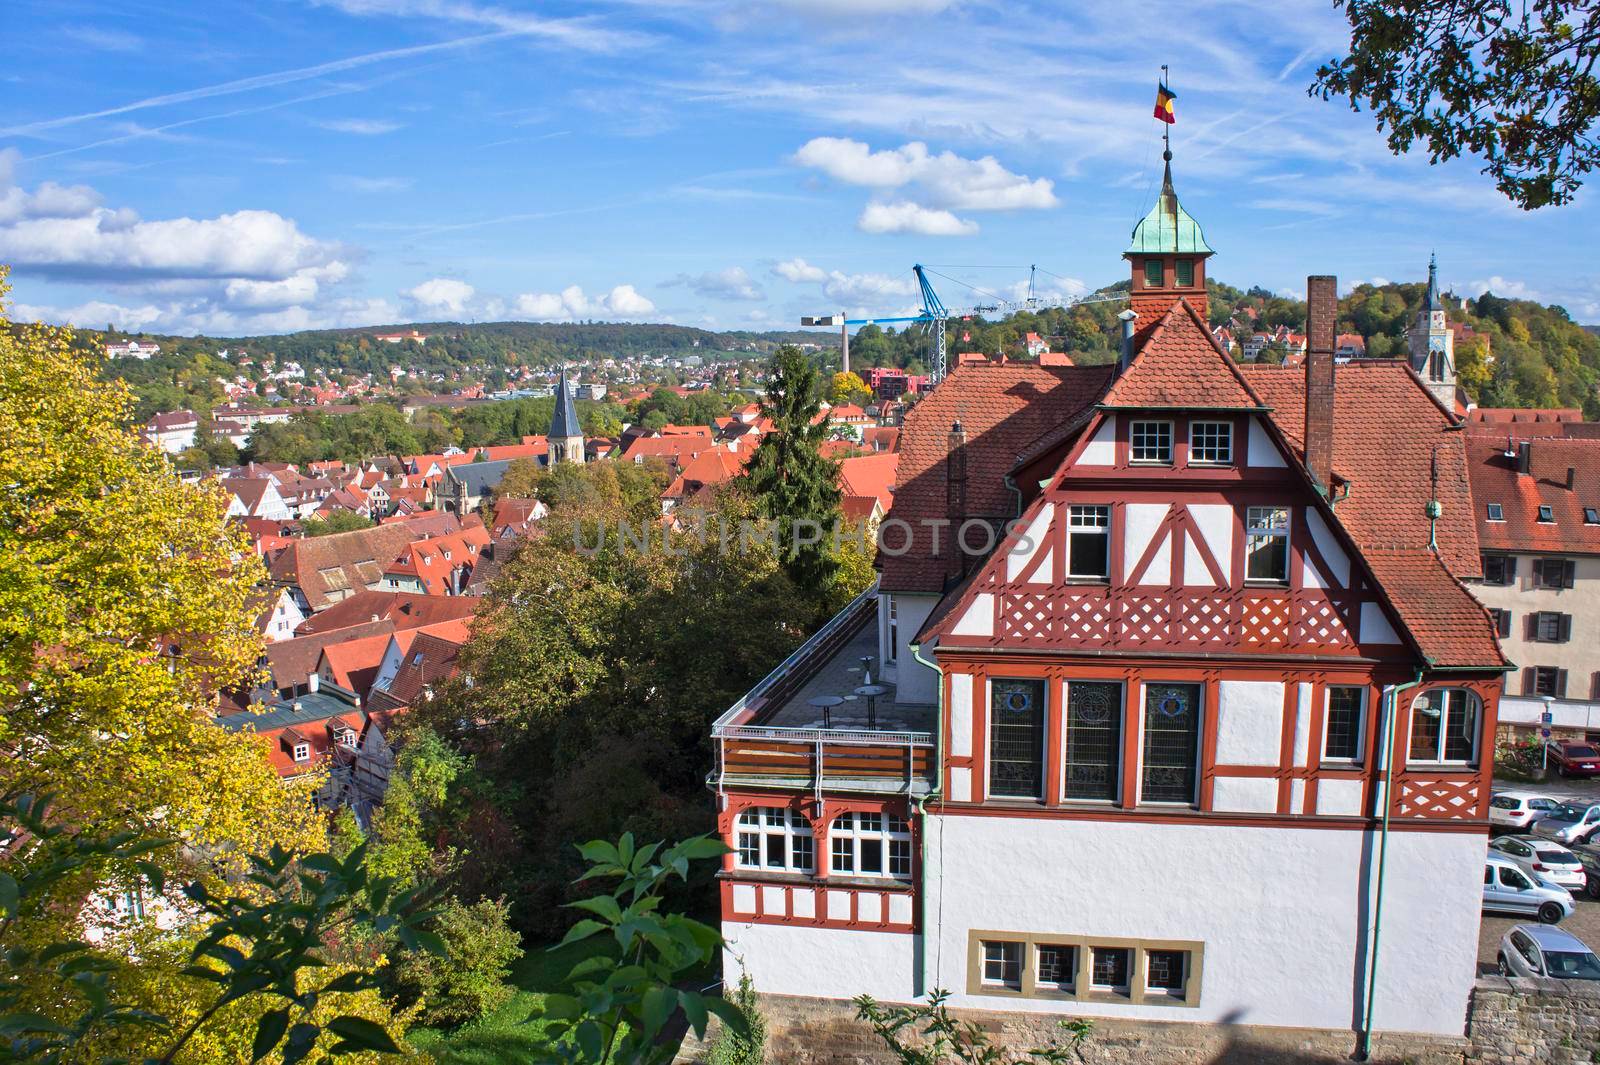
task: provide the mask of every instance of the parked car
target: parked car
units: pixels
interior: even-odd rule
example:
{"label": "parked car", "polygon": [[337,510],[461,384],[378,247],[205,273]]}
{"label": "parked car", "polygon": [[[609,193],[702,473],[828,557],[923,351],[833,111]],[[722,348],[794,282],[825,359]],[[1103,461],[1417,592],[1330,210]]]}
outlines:
{"label": "parked car", "polygon": [[1584,742],[1563,742],[1551,740],[1546,743],[1549,764],[1561,775],[1568,777],[1589,777],[1600,776],[1600,751],[1595,745]]}
{"label": "parked car", "polygon": [[1491,832],[1522,832],[1527,830],[1537,819],[1561,806],[1561,801],[1538,792],[1522,790],[1508,790],[1492,794],[1489,812]]}
{"label": "parked car", "polygon": [[1571,915],[1575,907],[1571,894],[1564,888],[1526,872],[1509,857],[1492,852],[1486,856],[1482,905],[1485,910],[1536,915],[1542,923],[1553,924]]}
{"label": "parked car", "polygon": [[1489,843],[1489,848],[1514,860],[1525,871],[1560,885],[1572,892],[1583,890],[1588,882],[1582,859],[1568,848],[1539,837],[1527,835],[1508,835],[1496,838]]}
{"label": "parked car", "polygon": [[1536,925],[1518,924],[1502,938],[1497,959],[1499,972],[1505,976],[1528,976],[1567,979],[1600,980],[1600,958],[1577,937],[1562,929]]}
{"label": "parked car", "polygon": [[1583,864],[1586,875],[1585,891],[1589,898],[1600,900],[1600,848],[1593,845],[1579,845],[1571,848]]}
{"label": "parked car", "polygon": [[1570,849],[1582,863],[1587,880],[1584,884],[1584,894],[1589,895],[1590,899],[1600,899],[1600,846],[1590,843],[1585,843]]}
{"label": "parked car", "polygon": [[1564,803],[1541,816],[1533,823],[1532,834],[1549,838],[1564,844],[1586,843],[1592,840],[1600,829],[1600,804],[1582,804]]}

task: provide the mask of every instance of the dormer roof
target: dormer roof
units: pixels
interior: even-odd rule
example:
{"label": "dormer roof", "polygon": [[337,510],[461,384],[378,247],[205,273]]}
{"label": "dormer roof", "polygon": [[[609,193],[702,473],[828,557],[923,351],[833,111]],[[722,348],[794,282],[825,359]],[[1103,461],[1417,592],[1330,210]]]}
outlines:
{"label": "dormer roof", "polygon": [[1267,406],[1245,381],[1233,360],[1221,350],[1203,320],[1186,299],[1180,298],[1155,326],[1126,371],[1116,379],[1102,401],[1103,406],[1127,408],[1259,409]]}

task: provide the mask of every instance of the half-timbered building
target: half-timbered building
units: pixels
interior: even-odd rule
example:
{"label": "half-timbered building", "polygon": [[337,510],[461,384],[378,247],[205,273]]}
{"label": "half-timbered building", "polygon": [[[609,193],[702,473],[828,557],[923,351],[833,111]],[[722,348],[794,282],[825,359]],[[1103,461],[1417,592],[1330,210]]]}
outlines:
{"label": "half-timbered building", "polygon": [[1303,366],[1235,365],[1207,328],[1206,239],[1173,193],[1169,171],[1158,204],[1133,232],[1122,357],[1111,366],[962,365],[906,416],[894,504],[880,534],[880,581],[715,723],[715,786],[729,855],[720,881],[729,976],[746,968],[765,994],[910,1001],[938,987],[973,1008],[1360,1031],[1462,1034],[1474,976],[1495,712],[1504,666],[1487,613],[1461,586],[1480,569],[1460,424],[1403,359],[1335,364],[1335,279],[1309,278],[1309,351]]}

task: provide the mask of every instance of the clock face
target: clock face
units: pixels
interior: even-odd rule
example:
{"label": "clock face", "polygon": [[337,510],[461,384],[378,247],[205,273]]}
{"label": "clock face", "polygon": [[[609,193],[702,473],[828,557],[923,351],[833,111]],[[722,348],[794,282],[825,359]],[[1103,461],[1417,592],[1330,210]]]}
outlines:
{"label": "clock face", "polygon": [[1440,352],[1445,351],[1446,343],[1446,337],[1441,335],[1429,336],[1429,351]]}

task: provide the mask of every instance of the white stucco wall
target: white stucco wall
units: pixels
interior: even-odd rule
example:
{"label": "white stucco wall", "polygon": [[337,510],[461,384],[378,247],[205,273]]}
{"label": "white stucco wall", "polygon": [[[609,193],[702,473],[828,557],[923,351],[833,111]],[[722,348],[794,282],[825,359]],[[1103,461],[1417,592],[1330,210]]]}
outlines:
{"label": "white stucco wall", "polygon": [[742,967],[749,972],[758,992],[846,1000],[865,993],[887,1002],[910,1002],[915,1000],[916,938],[913,934],[723,921],[721,931],[728,945],[724,948],[723,971],[728,982],[736,982]]}
{"label": "white stucco wall", "polygon": [[894,655],[884,654],[888,638],[887,611],[887,598],[890,593],[885,593],[879,597],[879,633],[880,659],[885,679],[897,685],[896,701],[932,704],[936,702],[938,673],[915,660],[909,647],[938,601],[939,596],[892,593],[896,607],[898,637]]}
{"label": "white stucco wall", "polygon": [[[946,816],[930,824],[927,913],[936,923],[928,948],[929,985],[951,989],[955,1005],[1152,1019],[1343,1029],[1354,1027],[1361,971],[1357,942],[1366,919],[1360,909],[1363,843],[1368,844],[1375,871],[1377,838],[1357,831],[1199,825],[1138,825],[1031,818]],[[1480,836],[1462,833],[1393,832],[1390,843],[1376,1019],[1378,1029],[1461,1036],[1476,965],[1483,844]],[[1190,1009],[966,995],[968,931],[976,929],[1204,942],[1201,1003]]]}

